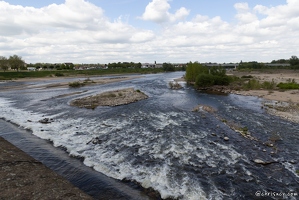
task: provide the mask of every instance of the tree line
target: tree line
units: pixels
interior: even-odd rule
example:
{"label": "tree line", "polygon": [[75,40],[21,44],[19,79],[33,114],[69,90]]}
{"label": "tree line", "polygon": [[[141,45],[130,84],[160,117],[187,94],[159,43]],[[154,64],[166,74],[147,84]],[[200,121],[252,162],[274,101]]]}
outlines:
{"label": "tree line", "polygon": [[255,61],[247,62],[242,62],[242,60],[239,64],[238,69],[299,69],[299,59],[298,57],[293,55],[290,59],[285,59],[273,60],[272,59],[271,64],[260,63]]}
{"label": "tree line", "polygon": [[4,56],[0,56],[0,68],[4,71],[8,70],[10,67],[10,69],[19,71],[20,70],[26,69],[25,62],[22,58],[21,56],[16,55],[12,55],[7,58]]}
{"label": "tree line", "polygon": [[73,63],[57,63],[53,64],[49,63],[37,63],[33,64],[29,63],[31,64],[27,64],[27,68],[30,67],[32,67],[36,69],[37,70],[39,69],[50,70],[48,69],[52,70],[56,69],[57,70],[73,70],[75,66],[74,65]]}

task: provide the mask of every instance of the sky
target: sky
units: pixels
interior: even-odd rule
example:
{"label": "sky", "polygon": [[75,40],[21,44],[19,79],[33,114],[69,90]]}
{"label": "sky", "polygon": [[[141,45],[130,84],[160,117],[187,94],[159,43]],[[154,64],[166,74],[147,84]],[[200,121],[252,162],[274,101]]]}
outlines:
{"label": "sky", "polygon": [[78,64],[83,63],[141,62],[156,63],[172,62],[170,63],[203,62],[232,63],[243,61],[269,62],[280,59],[288,59],[293,55],[299,56],[299,0],[188,0],[45,0],[41,1],[31,0],[0,0],[0,56],[8,57],[12,55],[20,55],[26,63],[57,63],[70,62]]}

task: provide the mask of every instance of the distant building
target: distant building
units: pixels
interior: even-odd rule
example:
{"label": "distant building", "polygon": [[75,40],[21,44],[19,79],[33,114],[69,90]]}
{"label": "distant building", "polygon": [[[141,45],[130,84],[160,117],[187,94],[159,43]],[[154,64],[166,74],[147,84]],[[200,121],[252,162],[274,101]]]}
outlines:
{"label": "distant building", "polygon": [[142,63],[141,66],[141,68],[155,68],[156,64],[152,63]]}
{"label": "distant building", "polygon": [[36,68],[34,67],[27,67],[27,70],[30,71],[36,71]]}

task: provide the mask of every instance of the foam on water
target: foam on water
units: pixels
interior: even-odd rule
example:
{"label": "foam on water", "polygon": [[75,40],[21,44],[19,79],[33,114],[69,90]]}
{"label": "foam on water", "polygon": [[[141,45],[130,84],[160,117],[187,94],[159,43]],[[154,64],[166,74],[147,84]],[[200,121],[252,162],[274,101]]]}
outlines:
{"label": "foam on water", "polygon": [[[106,175],[120,180],[124,179],[137,181],[145,188],[152,188],[160,192],[162,198],[172,197],[182,199],[223,199],[223,194],[211,180],[207,181],[210,186],[209,193],[205,192],[203,184],[197,180],[206,177],[196,177],[194,172],[205,168],[212,169],[217,173],[224,171],[228,174],[234,174],[235,170],[229,167],[240,161],[249,162],[243,155],[235,150],[233,146],[228,143],[208,142],[209,131],[197,125],[199,119],[192,114],[172,111],[166,112],[156,111],[142,112],[129,112],[124,115],[108,118],[103,117],[75,118],[62,112],[51,115],[39,112],[34,113],[25,109],[16,108],[13,102],[8,99],[0,98],[0,112],[2,117],[27,129],[31,129],[34,134],[41,138],[53,141],[54,146],[64,146],[71,155],[83,157],[85,164]],[[37,121],[44,118],[53,118],[53,122],[49,124],[42,124]],[[244,166],[241,170],[250,179],[252,172]],[[205,176],[204,172],[199,176]],[[288,164],[284,167],[290,168]]]}

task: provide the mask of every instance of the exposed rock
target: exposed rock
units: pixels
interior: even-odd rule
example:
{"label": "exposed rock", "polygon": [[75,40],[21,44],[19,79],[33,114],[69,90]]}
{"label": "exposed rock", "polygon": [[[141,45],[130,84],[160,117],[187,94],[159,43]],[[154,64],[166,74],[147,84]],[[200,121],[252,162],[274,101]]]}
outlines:
{"label": "exposed rock", "polygon": [[259,164],[266,165],[274,163],[278,163],[278,161],[269,161],[267,162],[260,159],[254,159],[253,162],[256,162],[254,163]]}
{"label": "exposed rock", "polygon": [[124,105],[148,98],[148,96],[142,92],[138,90],[134,90],[133,88],[129,88],[125,89],[106,92],[93,96],[89,96],[84,98],[73,100],[70,104],[70,105],[75,106],[82,108],[88,108],[93,109],[97,107],[98,106],[115,106]]}
{"label": "exposed rock", "polygon": [[104,141],[98,138],[100,137],[95,137],[97,138],[94,138],[85,144],[91,144],[89,143],[96,144],[100,144]]}
{"label": "exposed rock", "polygon": [[183,87],[176,81],[174,82],[169,82],[169,85],[171,89],[178,90],[176,89],[180,89]]}
{"label": "exposed rock", "polygon": [[198,106],[194,107],[192,111],[195,112],[201,111],[205,111],[211,113],[215,113],[216,111],[213,107],[206,105],[201,105],[199,104]]}
{"label": "exposed rock", "polygon": [[54,121],[53,119],[45,118],[38,121],[41,123],[46,124],[50,123]]}

